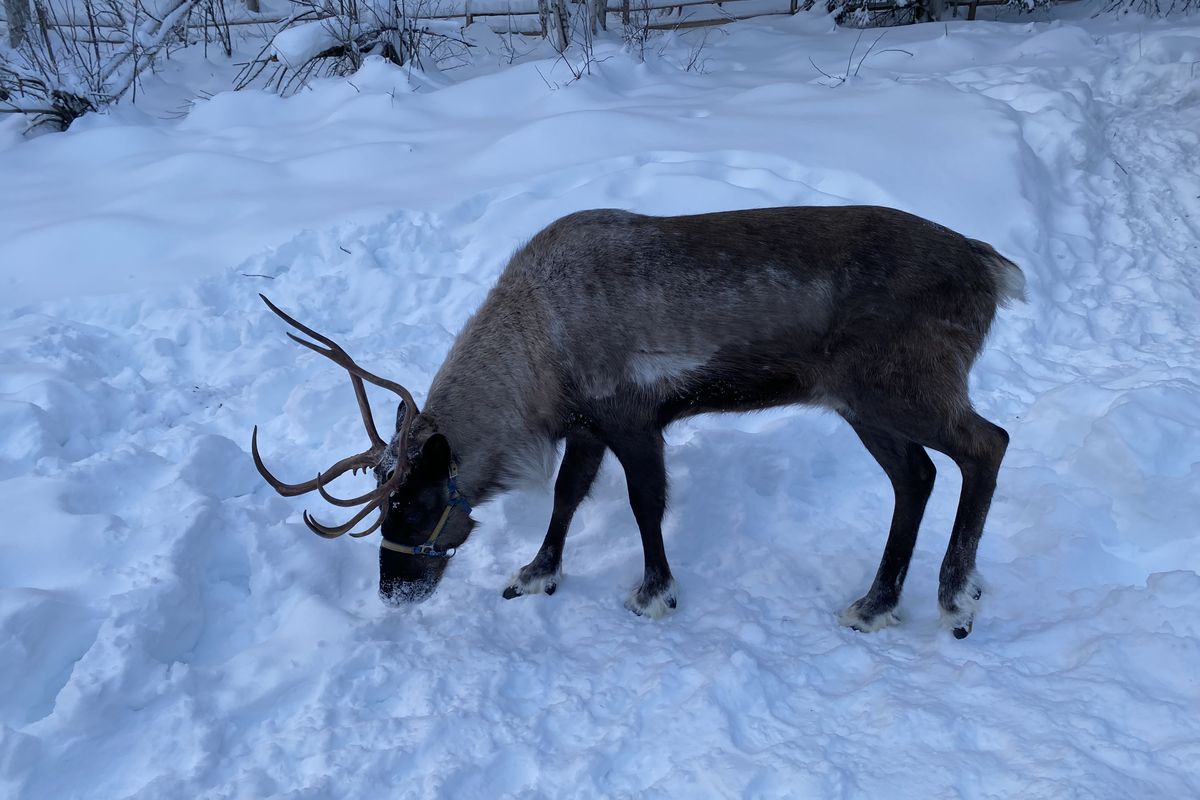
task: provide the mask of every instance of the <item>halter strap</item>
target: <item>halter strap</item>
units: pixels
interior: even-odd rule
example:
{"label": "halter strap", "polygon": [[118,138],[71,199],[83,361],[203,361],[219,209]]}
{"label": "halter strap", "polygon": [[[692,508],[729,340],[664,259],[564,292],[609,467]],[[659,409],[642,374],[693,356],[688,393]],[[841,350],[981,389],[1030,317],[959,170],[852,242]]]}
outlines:
{"label": "halter strap", "polygon": [[450,558],[456,553],[456,548],[438,549],[435,544],[446,524],[454,507],[462,508],[468,515],[472,508],[468,501],[463,497],[457,486],[457,465],[452,463],[447,480],[447,485],[449,496],[449,502],[443,511],[437,523],[425,541],[418,545],[404,545],[391,542],[384,537],[381,541],[381,547],[394,552],[412,555],[421,555],[433,557]]}

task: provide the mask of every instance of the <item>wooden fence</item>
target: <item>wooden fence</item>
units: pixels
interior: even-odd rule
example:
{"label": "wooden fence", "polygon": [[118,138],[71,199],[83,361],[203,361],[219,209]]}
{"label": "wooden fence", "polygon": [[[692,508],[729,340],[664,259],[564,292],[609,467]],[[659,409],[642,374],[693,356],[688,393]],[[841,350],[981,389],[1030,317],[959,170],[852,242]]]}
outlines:
{"label": "wooden fence", "polygon": [[[677,30],[720,25],[758,17],[792,15],[816,2],[824,4],[827,0],[430,0],[413,4],[415,18],[442,21],[461,20],[464,26],[483,21],[497,33],[550,37],[561,50],[570,42],[573,25],[584,19],[592,23],[592,29],[608,29],[611,25],[630,26],[649,31]],[[844,7],[845,15],[861,11],[876,15],[892,12],[919,13],[921,8],[929,9],[937,16],[949,15],[959,17],[961,8],[966,8],[965,19],[975,20],[977,7],[1007,5],[1011,0],[925,0],[924,4],[892,0],[851,0]],[[200,29],[221,26],[270,26],[284,24],[289,18],[240,10],[218,23],[210,19],[194,19],[187,27]],[[53,20],[50,26],[121,31],[127,26],[105,22],[102,10],[97,20],[88,21],[64,16]]]}
{"label": "wooden fence", "polygon": [[[729,24],[736,21],[766,16],[793,15],[813,4],[814,0],[620,0],[592,13],[601,28],[608,29],[610,17],[619,16],[622,25],[636,24],[648,30],[670,30]],[[452,1],[438,5],[428,18],[445,20],[462,18],[467,26],[475,21],[485,21],[499,33],[551,36],[557,20],[566,23],[580,17],[579,6],[591,4],[592,0],[467,0],[458,4]],[[874,15],[900,11],[917,11],[921,7],[932,9],[935,3],[940,6],[938,16],[948,11],[951,16],[958,17],[960,8],[966,9],[966,19],[975,20],[977,7],[1006,5],[1012,0],[926,0],[924,6],[919,6],[920,0],[908,2],[893,0],[851,0],[843,8],[846,14],[861,10]]]}

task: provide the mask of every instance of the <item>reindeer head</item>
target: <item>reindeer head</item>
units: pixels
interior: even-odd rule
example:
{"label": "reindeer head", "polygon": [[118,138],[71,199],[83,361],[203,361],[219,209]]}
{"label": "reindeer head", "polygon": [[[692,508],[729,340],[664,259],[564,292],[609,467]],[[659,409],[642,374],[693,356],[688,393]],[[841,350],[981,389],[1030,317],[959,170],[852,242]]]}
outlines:
{"label": "reindeer head", "polygon": [[[251,445],[254,462],[261,475],[279,494],[289,497],[316,491],[327,501],[340,507],[362,507],[352,518],[337,527],[325,526],[305,511],[302,519],[315,534],[330,539],[348,534],[353,538],[364,537],[382,527],[379,594],[388,603],[420,602],[432,594],[456,548],[465,541],[474,526],[468,501],[458,491],[456,463],[448,441],[420,412],[409,391],[399,384],[374,375],[357,365],[337,343],[303,325],[260,295],[269,308],[286,322],[320,344],[315,344],[288,331],[288,337],[348,370],[371,447],[361,453],[344,458],[312,480],[296,484],[283,483],[266,469],[257,447],[257,426],[253,429]],[[400,398],[393,437],[386,443],[376,430],[363,381],[394,391]],[[378,482],[374,490],[350,499],[335,497],[324,488],[338,476],[372,469]],[[352,529],[376,510],[379,517],[363,531]]]}

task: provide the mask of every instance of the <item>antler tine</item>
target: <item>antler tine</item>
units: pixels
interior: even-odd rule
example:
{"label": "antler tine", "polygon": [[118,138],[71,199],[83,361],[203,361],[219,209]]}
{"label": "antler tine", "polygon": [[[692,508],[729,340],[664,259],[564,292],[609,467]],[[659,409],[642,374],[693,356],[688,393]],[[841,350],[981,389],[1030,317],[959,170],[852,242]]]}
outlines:
{"label": "antler tine", "polygon": [[386,442],[381,438],[375,425],[362,380],[358,375],[350,374],[355,394],[366,431],[372,442],[373,446],[381,450],[386,447]]}
{"label": "antler tine", "polygon": [[373,449],[340,460],[324,473],[319,473],[316,479],[296,484],[286,483],[276,478],[265,466],[257,446],[257,426],[254,426],[252,433],[252,454],[256,467],[262,476],[280,495],[288,497],[301,495],[318,489],[351,469],[368,468],[374,466]]}
{"label": "antler tine", "polygon": [[[271,310],[290,325],[323,344],[333,351],[341,351],[340,347],[334,341],[310,328],[289,315],[277,306],[263,294],[259,293],[260,297]],[[324,352],[301,339],[301,343],[313,348],[320,352]],[[289,333],[292,338],[298,338]]]}
{"label": "antler tine", "polygon": [[369,535],[379,528],[384,521],[386,514],[381,514],[381,516],[368,528],[362,531],[354,532],[350,532],[348,535],[352,538],[361,538]]}
{"label": "antler tine", "polygon": [[[323,484],[318,483],[317,490],[326,501],[334,505],[341,507],[354,507],[359,506],[381,495],[384,489],[389,487],[385,484],[357,497],[346,499],[334,496],[327,492]],[[322,476],[318,474],[318,482]]]}
{"label": "antler tine", "polygon": [[413,421],[416,415],[415,408],[406,404],[403,416],[398,415],[397,427],[399,432],[399,438],[396,449],[396,463],[394,466],[393,477],[407,473],[409,464],[408,445]]}
{"label": "antler tine", "polygon": [[[329,539],[336,538],[349,532],[371,512],[376,510],[384,498],[377,498],[365,506],[347,522],[335,527],[326,526],[316,520],[307,510],[303,512],[303,518],[307,526],[316,534]],[[368,530],[351,534],[356,538],[367,535],[379,527],[383,521],[382,513],[379,518]]]}
{"label": "antler tine", "polygon": [[260,293],[260,297],[273,312],[286,322],[326,346],[321,347],[303,339],[290,332],[286,334],[296,342],[330,359],[357,377],[394,392],[404,400],[407,407],[416,410],[417,406],[410,392],[403,386],[393,381],[375,375],[359,366],[336,342],[304,325],[280,309],[264,295]]}
{"label": "antler tine", "polygon": [[[373,500],[380,499],[385,502],[395,490],[403,482],[404,474],[401,470],[396,470],[388,480],[374,489],[358,497],[346,499],[336,497],[327,492],[322,483],[318,485],[317,490],[325,500],[334,505],[342,507],[354,507]],[[386,519],[388,512],[388,506],[381,505],[381,520]],[[318,475],[318,482],[322,477]]]}

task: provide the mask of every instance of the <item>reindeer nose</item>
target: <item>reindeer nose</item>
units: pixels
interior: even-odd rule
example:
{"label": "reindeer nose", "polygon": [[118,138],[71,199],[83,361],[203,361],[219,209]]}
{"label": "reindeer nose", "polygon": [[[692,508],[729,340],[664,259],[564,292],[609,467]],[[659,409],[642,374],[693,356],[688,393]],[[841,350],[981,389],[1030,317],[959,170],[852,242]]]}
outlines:
{"label": "reindeer nose", "polygon": [[446,559],[399,553],[380,547],[379,597],[384,604],[395,607],[423,602],[429,598],[436,590],[445,568]]}
{"label": "reindeer nose", "polygon": [[388,606],[396,607],[420,603],[432,596],[437,585],[437,581],[425,579],[414,581],[386,580],[381,578],[379,589],[379,595],[381,602]]}

